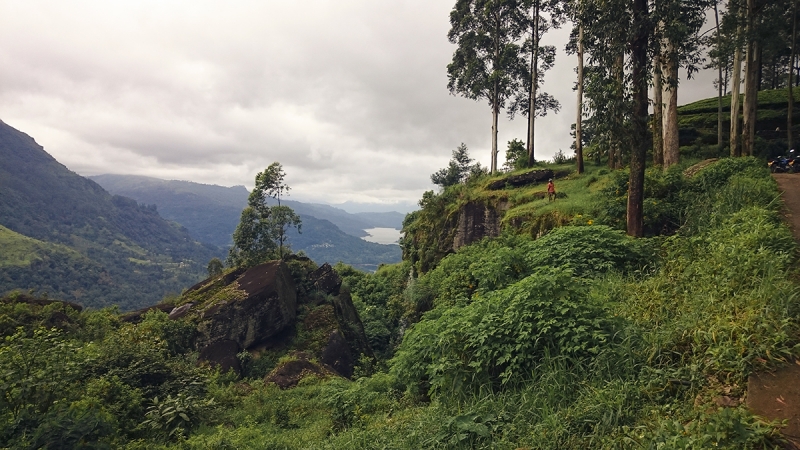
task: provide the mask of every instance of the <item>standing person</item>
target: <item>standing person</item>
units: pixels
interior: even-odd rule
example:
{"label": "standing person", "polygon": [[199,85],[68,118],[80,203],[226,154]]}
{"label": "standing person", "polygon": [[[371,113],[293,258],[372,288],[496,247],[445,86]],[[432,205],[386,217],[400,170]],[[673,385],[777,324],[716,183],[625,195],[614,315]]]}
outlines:
{"label": "standing person", "polygon": [[556,193],[552,177],[548,183],[547,187],[548,201],[554,201],[556,197]]}

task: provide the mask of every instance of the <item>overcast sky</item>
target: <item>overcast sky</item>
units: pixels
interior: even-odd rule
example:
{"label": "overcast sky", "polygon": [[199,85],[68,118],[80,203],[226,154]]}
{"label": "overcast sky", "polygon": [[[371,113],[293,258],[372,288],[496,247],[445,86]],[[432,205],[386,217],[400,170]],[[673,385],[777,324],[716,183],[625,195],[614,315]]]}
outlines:
{"label": "overcast sky", "polygon": [[[491,113],[488,105],[448,94],[446,69],[455,47],[446,39],[453,0],[204,1],[2,0],[0,4],[0,119],[31,136],[65,166],[84,176],[108,173],[133,174],[229,186],[253,184],[254,175],[275,160],[283,163],[294,200],[331,203],[379,203],[404,211],[413,206],[425,190],[433,189],[429,175],[447,164],[452,150],[463,141],[477,160],[489,166]],[[542,43],[559,47],[555,68],[545,76],[544,89],[562,102],[562,111],[537,121],[536,159],[549,159],[559,149],[570,154],[569,130],[575,116],[574,57],[563,52],[569,29],[551,31]],[[680,104],[714,95],[713,73],[705,73],[680,88]],[[526,135],[525,118],[500,123],[501,165],[506,141]]]}

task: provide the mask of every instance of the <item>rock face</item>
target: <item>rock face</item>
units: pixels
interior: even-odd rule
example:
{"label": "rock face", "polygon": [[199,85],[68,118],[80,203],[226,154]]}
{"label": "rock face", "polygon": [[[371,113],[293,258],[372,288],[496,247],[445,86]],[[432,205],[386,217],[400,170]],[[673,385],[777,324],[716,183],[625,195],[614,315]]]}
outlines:
{"label": "rock face", "polygon": [[242,349],[247,349],[276,335],[295,322],[297,308],[294,282],[286,265],[281,261],[273,261],[249,269],[231,283],[236,283],[235,289],[231,289],[229,298],[215,298],[213,302],[203,304],[200,315],[198,347],[202,348],[220,341],[229,340],[234,342]]}
{"label": "rock face", "polygon": [[502,211],[508,208],[506,204],[501,204],[497,209],[480,202],[469,202],[460,210],[457,229],[453,243],[453,250],[457,250],[462,247],[480,240],[485,237],[496,237],[500,235],[501,231],[501,227]]}
{"label": "rock face", "polygon": [[342,334],[338,330],[334,330],[330,335],[326,346],[323,350],[320,358],[321,362],[332,367],[338,373],[343,376],[348,378],[352,376],[356,360],[353,359],[353,354],[347,341]]}
{"label": "rock face", "polygon": [[506,186],[517,187],[544,182],[551,178],[554,178],[554,171],[547,169],[545,170],[535,170],[517,175],[513,175],[503,179],[492,182],[486,188],[490,190],[497,190],[505,188]]}
{"label": "rock face", "polygon": [[221,340],[208,345],[199,353],[199,360],[208,362],[213,367],[219,367],[223,372],[231,370],[238,374],[241,374],[241,363],[237,355],[241,350],[238,344],[231,340]]}

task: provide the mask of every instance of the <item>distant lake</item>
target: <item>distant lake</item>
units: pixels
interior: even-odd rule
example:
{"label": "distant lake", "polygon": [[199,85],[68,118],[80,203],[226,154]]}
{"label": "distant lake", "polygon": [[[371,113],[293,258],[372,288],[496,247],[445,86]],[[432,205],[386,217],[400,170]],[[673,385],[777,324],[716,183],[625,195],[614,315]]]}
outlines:
{"label": "distant lake", "polygon": [[397,243],[401,236],[401,230],[390,228],[374,228],[365,230],[369,235],[361,238],[367,241],[382,244],[397,244]]}

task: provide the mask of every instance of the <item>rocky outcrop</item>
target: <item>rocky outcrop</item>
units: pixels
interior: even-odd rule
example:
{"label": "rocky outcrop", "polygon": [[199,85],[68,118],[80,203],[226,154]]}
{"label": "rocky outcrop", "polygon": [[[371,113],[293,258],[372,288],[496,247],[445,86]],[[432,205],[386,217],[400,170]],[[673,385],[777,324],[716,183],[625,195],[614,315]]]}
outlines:
{"label": "rocky outcrop", "polygon": [[[341,293],[332,299],[334,310],[342,335],[350,345],[354,363],[363,354],[371,358],[375,358],[364,330],[363,324],[353,303],[349,291],[343,290]],[[348,371],[352,374],[352,368]]]}
{"label": "rocky outcrop", "polygon": [[224,340],[236,342],[241,349],[247,349],[280,333],[295,322],[297,308],[295,286],[287,266],[281,261],[273,261],[249,269],[216,295],[210,301],[202,303],[198,328],[199,335],[198,344],[199,348]]}
{"label": "rocky outcrop", "polygon": [[296,386],[301,380],[307,376],[312,375],[323,377],[335,376],[336,374],[331,368],[313,361],[305,353],[299,353],[293,356],[296,358],[282,364],[265,377],[264,381],[274,383],[282,389],[287,389]]}
{"label": "rocky outcrop", "polygon": [[496,208],[480,202],[468,202],[460,211],[456,233],[453,242],[453,250],[457,250],[462,247],[478,241],[486,237],[496,237],[500,235],[501,231],[501,221],[503,213],[508,207],[507,203],[502,203]]}
{"label": "rocky outcrop", "polygon": [[237,375],[241,375],[241,363],[237,355],[241,350],[239,346],[235,341],[229,340],[220,340],[204,347],[200,352],[198,360],[207,362],[213,367],[219,367],[222,372],[233,370]]}
{"label": "rocky outcrop", "polygon": [[310,278],[313,282],[315,288],[321,292],[328,295],[338,295],[342,284],[342,280],[332,267],[327,263],[325,263],[312,273],[311,273]]}
{"label": "rocky outcrop", "polygon": [[554,171],[547,169],[542,170],[535,170],[521,174],[516,175],[512,175],[502,179],[494,181],[487,186],[487,189],[492,190],[497,190],[509,187],[519,187],[544,182],[554,177]]}
{"label": "rocky outcrop", "polygon": [[327,345],[323,350],[320,358],[321,362],[331,367],[339,374],[348,378],[352,376],[356,362],[353,358],[353,354],[347,340],[338,330],[334,330],[329,336]]}
{"label": "rocky outcrop", "polygon": [[142,321],[144,315],[148,312],[156,310],[169,314],[174,308],[174,306],[169,304],[159,304],[144,308],[121,315],[120,318],[123,322],[134,323],[138,323]]}

